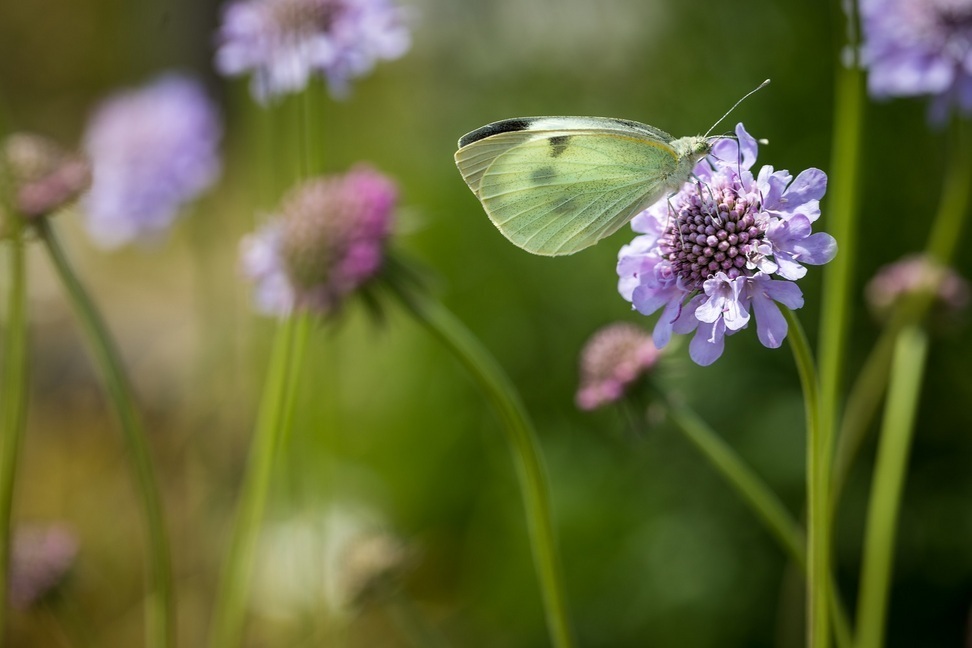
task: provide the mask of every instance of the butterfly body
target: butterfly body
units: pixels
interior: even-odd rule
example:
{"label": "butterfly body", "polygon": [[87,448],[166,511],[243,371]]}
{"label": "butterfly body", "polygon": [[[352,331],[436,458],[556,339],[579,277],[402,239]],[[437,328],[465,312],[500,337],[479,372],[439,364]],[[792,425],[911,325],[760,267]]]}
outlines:
{"label": "butterfly body", "polygon": [[528,117],[493,122],[461,137],[455,161],[465,181],[482,204],[492,222],[514,244],[532,253],[549,256],[571,254],[594,244],[619,229],[635,215],[688,180],[696,163],[712,150],[707,137],[693,136],[677,139],[654,127],[628,120],[596,117]]}

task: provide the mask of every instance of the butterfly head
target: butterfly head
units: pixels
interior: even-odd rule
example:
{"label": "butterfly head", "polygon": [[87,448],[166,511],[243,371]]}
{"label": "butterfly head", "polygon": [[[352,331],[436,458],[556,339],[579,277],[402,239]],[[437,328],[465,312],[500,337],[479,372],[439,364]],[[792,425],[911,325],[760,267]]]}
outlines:
{"label": "butterfly head", "polygon": [[689,163],[689,169],[693,168],[695,163],[710,153],[712,149],[713,142],[712,138],[700,135],[684,137],[673,141],[672,145],[679,160]]}

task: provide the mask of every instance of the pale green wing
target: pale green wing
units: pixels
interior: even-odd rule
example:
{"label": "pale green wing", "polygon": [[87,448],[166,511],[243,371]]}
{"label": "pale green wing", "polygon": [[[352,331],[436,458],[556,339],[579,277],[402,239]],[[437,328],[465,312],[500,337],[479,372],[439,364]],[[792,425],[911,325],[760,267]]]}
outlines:
{"label": "pale green wing", "polygon": [[[469,159],[467,182],[480,199],[491,220],[511,242],[532,253],[551,256],[571,254],[592,245],[616,231],[640,211],[661,197],[678,162],[678,156],[670,145],[653,134],[628,131],[571,129],[559,131],[504,133],[477,141],[464,148]],[[533,136],[510,145],[510,136],[522,134]]]}
{"label": "pale green wing", "polygon": [[545,116],[507,119],[488,124],[465,135],[459,141],[459,149],[455,156],[457,165],[464,179],[478,198],[481,178],[486,169],[495,159],[515,146],[536,139],[543,139],[547,141],[551,138],[577,132],[604,133],[642,137],[647,140],[668,143],[672,141],[672,136],[661,130],[639,122],[615,118],[593,117],[555,117]]}

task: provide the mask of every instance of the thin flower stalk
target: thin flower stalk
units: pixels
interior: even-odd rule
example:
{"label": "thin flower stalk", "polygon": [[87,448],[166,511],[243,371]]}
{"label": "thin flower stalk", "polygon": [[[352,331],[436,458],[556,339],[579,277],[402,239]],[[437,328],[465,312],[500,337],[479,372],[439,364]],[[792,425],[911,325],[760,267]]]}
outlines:
{"label": "thin flower stalk", "polygon": [[165,524],[162,501],[143,427],[135,405],[134,395],[113,340],[98,310],[73,271],[47,219],[41,219],[34,224],[39,237],[43,243],[84,329],[120,423],[147,528],[147,559],[149,563],[149,592],[146,604],[146,628],[147,645],[152,648],[167,648],[174,645],[176,625],[171,562],[168,535]]}
{"label": "thin flower stalk", "polygon": [[28,375],[27,342],[26,269],[24,240],[18,231],[11,239],[8,252],[9,260],[9,290],[6,322],[2,353],[3,361],[0,397],[0,476],[0,642],[5,634],[9,572],[12,546],[11,516],[19,455],[26,424]]}
{"label": "thin flower stalk", "polygon": [[[886,388],[891,358],[897,337],[903,329],[921,320],[934,302],[935,296],[930,293],[912,296],[899,306],[870,353],[851,388],[840,427],[831,485],[833,506],[837,506],[849,472]],[[950,139],[950,157],[942,196],[925,251],[945,267],[950,264],[970,210],[970,186],[967,179],[972,176],[972,132],[961,120],[955,119],[953,135]]]}
{"label": "thin flower stalk", "polygon": [[305,313],[282,319],[278,324],[255,430],[231,538],[231,542],[220,580],[209,643],[212,648],[226,648],[240,645],[257,541],[265,512],[274,465],[285,445],[296,402],[296,386],[304,354],[297,351],[303,348],[309,329],[309,315]]}
{"label": "thin flower stalk", "polygon": [[896,530],[900,505],[926,358],[928,341],[926,333],[919,326],[909,326],[900,333],[896,343],[889,387],[869,503],[858,605],[858,621],[855,648],[879,648],[883,646]]}
{"label": "thin flower stalk", "polygon": [[793,333],[789,338],[803,389],[806,420],[807,504],[808,565],[807,582],[807,617],[808,647],[821,648],[830,645],[830,614],[832,602],[831,588],[832,578],[830,564],[830,525],[826,458],[823,454],[820,388],[811,350],[801,324],[792,311],[784,310],[784,314]]}
{"label": "thin flower stalk", "polygon": [[761,478],[747,466],[733,449],[726,442],[689,408],[675,404],[667,399],[667,410],[670,420],[702,454],[749,506],[753,512],[779,544],[788,556],[802,571],[806,572],[806,543],[803,530],[779,499]]}
{"label": "thin flower stalk", "polygon": [[[800,569],[803,574],[807,574],[807,557],[805,532],[770,488],[739,456],[730,445],[724,442],[697,414],[687,407],[674,404],[670,398],[665,398],[669,419],[702,454],[750,508],[787,555]],[[831,603],[831,611],[837,643],[841,648],[851,648],[852,640],[847,614],[840,600],[836,597],[836,586],[831,582],[831,591],[835,593]]]}
{"label": "thin flower stalk", "polygon": [[966,120],[955,118],[953,127],[953,131],[949,140],[950,151],[942,197],[926,249],[930,255],[944,265],[949,265],[955,253],[956,247],[961,241],[960,237],[965,220],[969,213],[969,200],[972,189],[969,180],[972,175],[972,127]]}
{"label": "thin flower stalk", "polygon": [[554,527],[547,475],[532,422],[516,391],[502,370],[474,336],[465,328],[459,320],[440,304],[424,296],[395,291],[409,312],[466,367],[495,409],[503,424],[513,456],[526,514],[534,561],[539,581],[551,643],[556,648],[568,648],[574,645],[573,633],[570,627],[565,589]]}

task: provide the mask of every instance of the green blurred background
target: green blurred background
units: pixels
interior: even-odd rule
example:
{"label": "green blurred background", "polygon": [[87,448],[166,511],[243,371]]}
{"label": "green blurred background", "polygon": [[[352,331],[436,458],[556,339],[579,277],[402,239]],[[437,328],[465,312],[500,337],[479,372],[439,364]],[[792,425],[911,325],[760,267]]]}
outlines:
{"label": "green blurred background", "polygon": [[[801,646],[801,580],[747,509],[676,431],[660,424],[634,435],[618,412],[578,413],[573,404],[579,347],[596,328],[622,318],[650,327],[616,292],[615,261],[628,230],[572,258],[539,258],[516,249],[497,233],[456,171],[452,158],[458,136],[491,120],[537,114],[614,115],[647,122],[680,136],[703,132],[737,99],[767,77],[774,82],[733,113],[755,136],[769,138],[759,162],[792,170],[829,167],[834,66],[842,22],[816,0],[715,3],[557,0],[411,0],[414,45],[402,60],[382,64],[343,101],[323,100],[316,140],[328,171],[342,171],[363,159],[396,178],[403,192],[396,249],[432,269],[434,289],[485,343],[516,382],[535,420],[547,460],[574,623],[582,646]],[[147,421],[173,533],[182,646],[203,644],[274,325],[253,313],[235,264],[239,238],[262,221],[296,173],[299,145],[293,99],[273,108],[275,127],[249,97],[245,80],[218,79],[210,66],[220,3],[194,0],[35,0],[0,3],[0,100],[9,129],[39,131],[74,147],[98,98],[175,68],[204,78],[227,120],[223,181],[159,245],[104,253],[90,244],[73,213],[63,214],[56,225],[123,348]],[[395,306],[380,325],[354,305],[341,320],[314,331],[290,454],[280,465],[267,527],[322,520],[335,508],[364,507],[413,547],[416,557],[402,587],[417,608],[455,646],[544,646],[547,641],[513,467],[497,420],[459,364]],[[142,527],[116,426],[71,313],[44,257],[35,249],[30,260],[33,392],[15,511],[17,521],[67,520],[81,537],[79,560],[53,612],[17,613],[11,645],[138,645],[141,635]],[[887,645],[904,647],[965,645],[972,597],[971,345],[961,324],[940,332],[932,347],[903,504]],[[724,356],[709,369],[692,365],[683,344],[665,362],[659,379],[698,410],[799,514],[803,498],[803,414],[798,380],[789,349],[766,350],[751,330],[730,339]],[[878,267],[922,247],[937,204],[948,138],[926,126],[923,101],[904,100],[865,108],[861,244],[846,376],[853,377],[880,329],[863,304],[862,286]],[[254,587],[248,646],[406,646],[406,637],[380,604],[337,620],[320,598],[290,600],[262,575],[275,572],[287,544],[265,554]],[[836,565],[846,601],[855,601],[862,528],[874,446],[870,441],[852,477],[839,522]],[[810,268],[800,317],[812,340],[817,329],[821,269]],[[972,276],[972,258],[962,250],[959,270]],[[828,230],[827,203],[817,227]]]}

